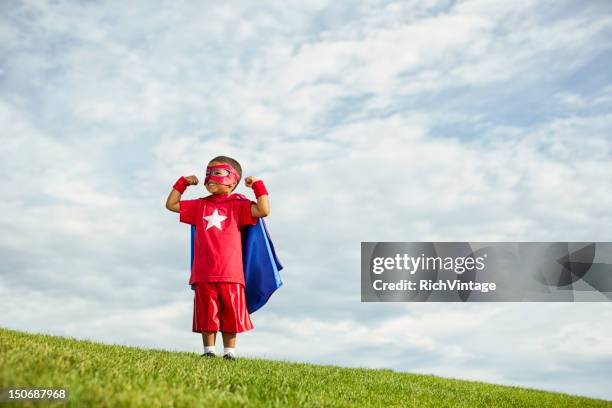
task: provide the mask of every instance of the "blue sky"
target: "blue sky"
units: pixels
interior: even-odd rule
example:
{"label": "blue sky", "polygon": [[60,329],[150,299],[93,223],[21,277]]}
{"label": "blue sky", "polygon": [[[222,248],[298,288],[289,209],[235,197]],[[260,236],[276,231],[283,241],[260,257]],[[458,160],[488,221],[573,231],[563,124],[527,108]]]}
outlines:
{"label": "blue sky", "polygon": [[[192,294],[188,286],[189,228],[164,208],[165,198],[179,175],[202,174],[209,159],[222,153],[239,159],[246,174],[262,178],[269,188],[272,212],[267,222],[281,259],[285,284],[263,310],[252,315],[256,329],[238,338],[241,355],[353,366],[377,367],[549,389],[612,399],[612,307],[610,303],[554,304],[360,304],[359,255],[361,241],[609,241],[612,228],[612,70],[612,4],[607,1],[475,1],[335,2],[322,0],[305,2],[71,2],[24,1],[0,3],[0,163],[5,193],[1,201],[0,325],[7,327],[133,345],[199,352],[202,340],[191,332]],[[202,187],[190,187],[184,198],[203,197]],[[253,194],[241,185],[239,192]]]}

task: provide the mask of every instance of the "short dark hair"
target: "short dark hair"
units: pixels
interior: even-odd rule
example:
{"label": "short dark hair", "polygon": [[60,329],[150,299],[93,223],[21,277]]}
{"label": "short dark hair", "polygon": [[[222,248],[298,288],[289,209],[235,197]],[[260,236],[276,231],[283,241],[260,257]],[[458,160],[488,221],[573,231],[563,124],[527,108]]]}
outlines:
{"label": "short dark hair", "polygon": [[239,176],[239,178],[237,182],[236,181],[236,186],[231,190],[233,191],[236,189],[241,179],[242,175],[242,170],[241,166],[238,161],[230,157],[226,156],[218,156],[209,161],[210,162],[219,162],[231,165],[237,172]]}

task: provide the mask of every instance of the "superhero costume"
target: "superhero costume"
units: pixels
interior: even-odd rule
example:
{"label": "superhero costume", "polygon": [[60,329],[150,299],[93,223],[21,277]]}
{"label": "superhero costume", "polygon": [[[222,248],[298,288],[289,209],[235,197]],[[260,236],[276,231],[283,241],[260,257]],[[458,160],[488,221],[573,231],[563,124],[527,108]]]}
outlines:
{"label": "superhero costume", "polygon": [[[264,305],[275,290],[282,285],[279,273],[282,267],[277,257],[263,218],[252,217],[250,207],[253,202],[241,194],[215,194],[196,200],[183,200],[180,207],[181,221],[191,224],[191,275],[189,283],[194,291],[196,283],[205,282],[234,282],[244,285],[248,312],[252,313]],[[205,185],[211,181],[229,186],[239,181],[240,177],[233,167],[225,163],[206,167]],[[252,185],[256,195],[267,194],[263,185],[257,186],[257,182]],[[240,248],[234,248],[237,242],[241,243]],[[209,253],[202,253],[206,249]]]}
{"label": "superhero costume", "polygon": [[[270,297],[282,284],[279,272],[283,268],[278,259],[271,239],[263,218],[258,218],[256,225],[245,225],[241,231],[242,251],[242,259],[244,271],[244,278],[247,308],[249,313],[253,313],[264,305]],[[191,267],[193,267],[195,253],[196,225],[191,225]],[[235,194],[241,198],[248,200],[243,194]],[[195,291],[195,284],[190,285]]]}

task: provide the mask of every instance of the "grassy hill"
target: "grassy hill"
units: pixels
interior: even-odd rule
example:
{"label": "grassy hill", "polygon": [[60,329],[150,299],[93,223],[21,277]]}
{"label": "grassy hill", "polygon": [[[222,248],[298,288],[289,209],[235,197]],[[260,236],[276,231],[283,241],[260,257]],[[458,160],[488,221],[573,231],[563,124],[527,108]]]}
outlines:
{"label": "grassy hill", "polygon": [[[205,359],[194,353],[163,351],[111,345],[54,336],[29,334],[0,328],[0,387],[63,387],[69,390],[69,406],[141,406],[145,407],[230,406],[347,406],[492,407],[549,406],[612,407],[612,402],[541,391],[382,370],[345,368],[247,358],[231,361],[220,359]],[[66,406],[58,403],[31,404],[31,406]]]}

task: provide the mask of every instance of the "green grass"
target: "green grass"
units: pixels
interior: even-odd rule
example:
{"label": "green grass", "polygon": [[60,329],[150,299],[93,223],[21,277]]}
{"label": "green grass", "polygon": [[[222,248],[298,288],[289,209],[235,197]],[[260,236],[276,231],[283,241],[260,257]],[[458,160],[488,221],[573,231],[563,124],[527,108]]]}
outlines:
{"label": "green grass", "polygon": [[[339,406],[496,407],[548,406],[612,407],[612,402],[543,391],[382,370],[347,368],[247,358],[231,361],[220,359],[204,359],[195,353],[155,350],[104,344],[61,337],[31,334],[0,328],[0,387],[55,387],[69,389],[69,406],[94,406],[98,407],[137,406],[147,407],[230,406]],[[29,406],[62,406],[57,403],[33,403]]]}

